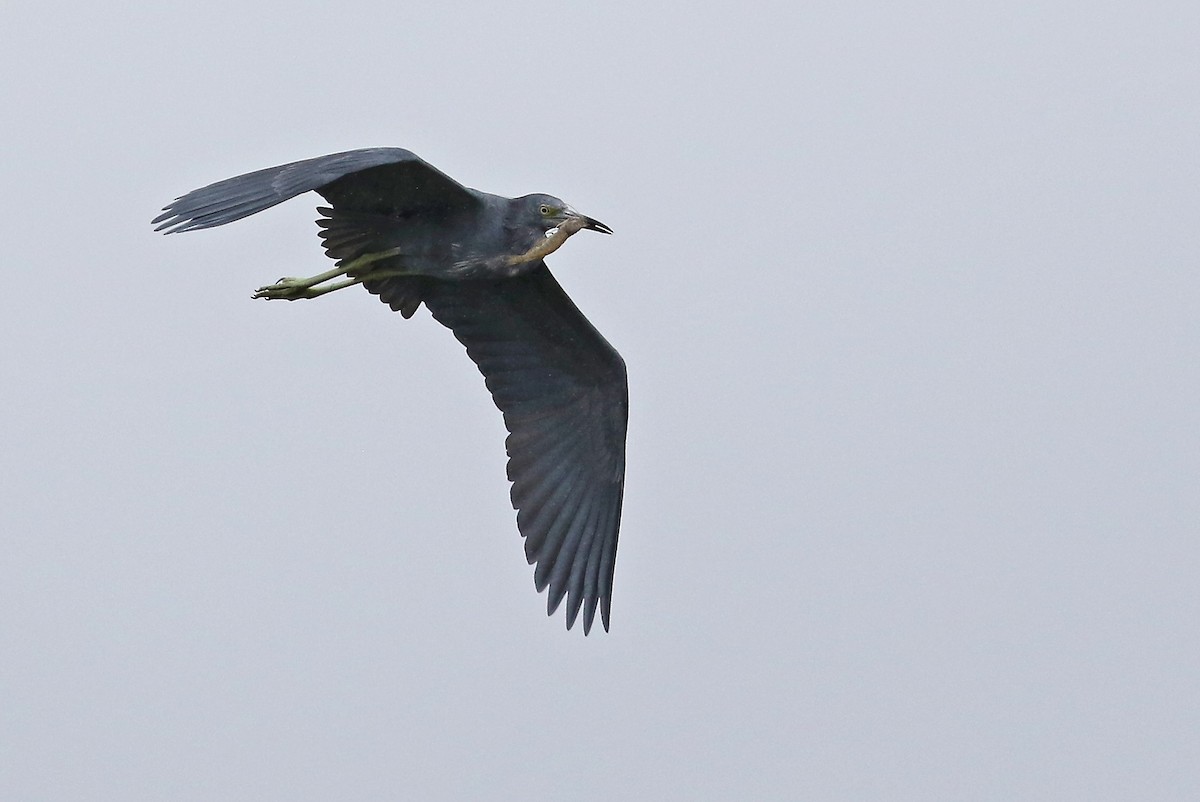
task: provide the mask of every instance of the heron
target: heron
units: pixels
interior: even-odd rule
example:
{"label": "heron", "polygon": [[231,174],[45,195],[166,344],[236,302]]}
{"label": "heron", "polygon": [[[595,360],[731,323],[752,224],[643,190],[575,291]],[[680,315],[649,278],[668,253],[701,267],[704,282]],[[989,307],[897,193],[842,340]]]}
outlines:
{"label": "heron", "polygon": [[405,148],[370,148],[337,153],[260,170],[213,183],[176,198],[152,222],[157,232],[176,233],[220,226],[257,213],[313,190],[329,204],[318,208],[319,237],[335,268],[308,278],[284,278],[258,289],[253,298],[290,301],[314,298],[359,284],[408,320],[424,304],[434,319],[452,331],[481,373],[505,424],[511,500],[537,592],[547,591],[547,613],[552,616],[566,599],[566,628],[571,630],[582,608],[584,634],[589,634],[598,608],[604,630],[609,631],[613,580],[624,488],[628,387],[625,361],[575,306],[543,261],[581,229],[611,234],[611,228],[578,212],[557,197],[537,193],[512,199],[467,188]]}

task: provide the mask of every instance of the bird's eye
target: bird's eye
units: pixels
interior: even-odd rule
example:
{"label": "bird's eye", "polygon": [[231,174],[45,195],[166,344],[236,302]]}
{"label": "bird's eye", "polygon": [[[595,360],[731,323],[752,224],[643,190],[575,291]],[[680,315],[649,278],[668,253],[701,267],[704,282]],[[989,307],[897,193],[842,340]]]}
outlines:
{"label": "bird's eye", "polygon": [[548,216],[551,214],[551,210],[549,206],[545,205],[541,205],[539,209],[539,213],[543,216]]}

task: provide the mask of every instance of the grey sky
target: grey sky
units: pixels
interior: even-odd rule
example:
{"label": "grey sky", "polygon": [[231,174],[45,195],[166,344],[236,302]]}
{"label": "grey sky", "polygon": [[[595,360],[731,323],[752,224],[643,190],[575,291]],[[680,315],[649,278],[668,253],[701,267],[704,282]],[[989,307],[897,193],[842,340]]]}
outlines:
{"label": "grey sky", "polygon": [[[0,60],[0,214],[6,233],[0,440],[0,799],[510,799],[1179,799],[1200,797],[1200,491],[1200,275],[1200,57],[1196,4],[964,3],[587,5],[208,3],[131,12],[19,2],[7,11]],[[567,632],[534,592],[506,494],[502,421],[462,348],[423,311],[407,322],[362,291],[291,304],[250,301],[263,282],[325,270],[310,196],[222,229],[161,238],[148,222],[174,195],[240,172],[348,148],[406,146],[467,185],[504,195],[549,191],[615,228],[615,237],[576,236],[549,261],[558,279],[629,364],[631,403],[626,500],[610,634]]]}

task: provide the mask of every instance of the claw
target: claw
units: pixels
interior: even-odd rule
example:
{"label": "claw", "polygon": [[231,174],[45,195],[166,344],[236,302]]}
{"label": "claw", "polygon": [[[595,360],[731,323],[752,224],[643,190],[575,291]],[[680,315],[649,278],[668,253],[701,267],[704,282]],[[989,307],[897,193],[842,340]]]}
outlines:
{"label": "claw", "polygon": [[282,277],[274,284],[261,287],[252,295],[252,299],[283,300],[297,300],[315,297],[322,293],[314,293],[311,285],[304,279]]}

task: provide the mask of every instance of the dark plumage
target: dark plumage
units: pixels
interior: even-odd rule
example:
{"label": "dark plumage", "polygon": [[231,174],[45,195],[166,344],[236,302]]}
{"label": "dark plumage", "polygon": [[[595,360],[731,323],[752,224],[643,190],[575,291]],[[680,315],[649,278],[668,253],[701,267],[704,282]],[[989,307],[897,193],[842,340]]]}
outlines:
{"label": "dark plumage", "polygon": [[450,329],[479,368],[508,429],[507,448],[511,497],[538,592],[548,588],[548,612],[552,614],[566,597],[568,629],[582,608],[585,634],[590,630],[597,607],[607,631],[623,491],[628,396],[624,361],[576,308],[542,260],[581,228],[611,233],[607,227],[546,194],[509,199],[464,187],[407,150],[380,147],[341,153],[274,167],[218,182],[177,198],[153,222],[167,234],[211,227],[238,220],[311,190],[329,202],[318,222],[325,250],[337,268],[309,279],[283,279],[259,290],[255,297],[293,300],[313,297],[359,283],[408,319],[424,303],[435,319]]}

